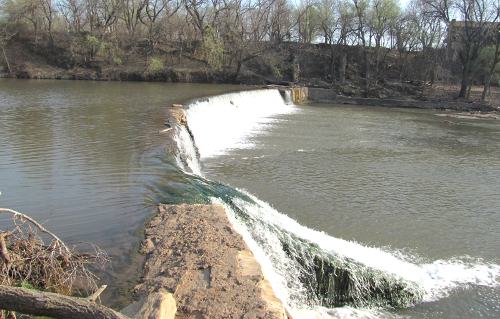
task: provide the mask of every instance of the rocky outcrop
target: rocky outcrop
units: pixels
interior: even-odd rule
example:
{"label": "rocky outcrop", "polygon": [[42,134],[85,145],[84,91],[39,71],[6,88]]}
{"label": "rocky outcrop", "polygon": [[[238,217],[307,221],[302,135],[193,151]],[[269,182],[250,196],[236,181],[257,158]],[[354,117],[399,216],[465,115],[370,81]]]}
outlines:
{"label": "rocky outcrop", "polygon": [[195,318],[250,318],[283,319],[287,318],[283,305],[275,295],[269,283],[263,276],[260,266],[240,235],[234,230],[222,206],[216,205],[160,205],[157,213],[146,226],[145,235],[142,250],[146,257],[142,282],[134,289],[139,296],[149,296],[162,291],[171,293],[177,306],[176,318],[188,319]]}

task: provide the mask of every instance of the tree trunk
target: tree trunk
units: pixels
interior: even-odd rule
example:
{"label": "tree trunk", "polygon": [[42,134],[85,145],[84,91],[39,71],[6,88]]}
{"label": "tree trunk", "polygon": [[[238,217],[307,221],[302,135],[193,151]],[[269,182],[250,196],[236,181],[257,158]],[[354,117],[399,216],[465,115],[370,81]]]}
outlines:
{"label": "tree trunk", "polygon": [[432,51],[428,53],[430,53],[432,61],[430,73],[430,85],[431,87],[434,85],[436,78],[436,72],[438,65],[438,60],[437,62],[438,57],[434,51]]}
{"label": "tree trunk", "polygon": [[498,37],[497,39],[494,57],[485,81],[482,94],[481,101],[485,102],[490,95],[491,85],[492,78],[498,63],[500,62],[500,41]]}
{"label": "tree trunk", "polygon": [[10,64],[6,55],[5,49],[2,45],[2,51],[4,59],[6,63],[9,74],[11,74],[12,70],[11,69]]}
{"label": "tree trunk", "polygon": [[481,98],[481,101],[486,102],[490,95],[491,82],[492,78],[492,73],[491,73],[489,74],[488,74],[484,84],[483,90]]}
{"label": "tree trunk", "polygon": [[379,71],[380,65],[380,40],[376,40],[375,57],[376,59],[374,77],[374,84],[377,85],[380,77]]}
{"label": "tree trunk", "polygon": [[331,83],[332,85],[335,84],[335,58],[336,54],[335,53],[335,49],[333,45],[331,43],[330,46],[330,71]]}
{"label": "tree trunk", "polygon": [[472,86],[472,82],[470,80],[467,87],[467,92],[465,98],[468,100],[470,97],[471,90]]}
{"label": "tree trunk", "polygon": [[458,97],[463,98],[465,98],[467,94],[467,91],[469,83],[469,67],[468,63],[466,63],[463,68],[460,91]]}
{"label": "tree trunk", "polygon": [[236,70],[233,77],[233,80],[236,81],[241,71],[242,65],[243,64],[242,57],[242,53],[243,52],[239,51],[238,56],[238,58]]}
{"label": "tree trunk", "polygon": [[111,309],[86,299],[67,296],[53,293],[36,291],[23,288],[0,285],[0,308],[9,311],[15,311],[20,313],[38,316],[45,316],[62,319],[66,318],[81,319],[93,319],[97,318],[108,319],[127,319],[129,318]]}
{"label": "tree trunk", "polygon": [[402,83],[403,83],[404,64],[403,59],[403,53],[401,49],[398,50],[398,55],[399,73],[399,82]]}
{"label": "tree trunk", "polygon": [[298,83],[300,78],[300,67],[297,56],[295,56],[294,55],[292,64],[293,63],[292,67],[293,69],[292,80],[294,83]]}
{"label": "tree trunk", "polygon": [[342,47],[340,54],[339,63],[339,82],[342,84],[344,84],[346,76],[347,57],[346,53],[344,48]]}
{"label": "tree trunk", "polygon": [[368,97],[370,85],[369,59],[369,55],[368,50],[365,46],[364,48],[364,97]]}

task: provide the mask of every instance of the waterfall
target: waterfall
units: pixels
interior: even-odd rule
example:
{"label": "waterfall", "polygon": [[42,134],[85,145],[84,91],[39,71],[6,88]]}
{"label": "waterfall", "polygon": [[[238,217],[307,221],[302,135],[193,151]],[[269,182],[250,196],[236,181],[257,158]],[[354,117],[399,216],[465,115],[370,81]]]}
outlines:
{"label": "waterfall", "polygon": [[248,148],[253,147],[250,137],[256,133],[263,130],[274,121],[273,116],[296,111],[293,105],[286,105],[278,91],[269,89],[262,90],[246,91],[221,95],[195,101],[189,105],[186,114],[187,120],[194,137],[195,143],[198,148],[201,159],[221,155],[231,148]]}
{"label": "waterfall", "polygon": [[[346,311],[353,313],[359,318],[373,318],[378,310],[366,310],[371,309],[408,307],[417,303],[436,300],[448,295],[456,287],[471,285],[499,286],[500,266],[475,260],[438,260],[426,263],[418,262],[417,258],[333,237],[325,233],[310,229],[274,209],[267,203],[244,191],[233,189],[227,193],[228,185],[207,192],[212,202],[223,205],[236,230],[242,235],[260,263],[264,272],[277,294],[294,318],[309,318],[342,317]],[[188,127],[176,127],[176,141],[179,149],[178,164],[184,171],[202,177],[202,159],[224,154],[233,148],[254,147],[252,136],[260,133],[281,114],[296,112],[296,106],[285,103],[278,90],[257,90],[223,95],[195,101],[186,110]]]}
{"label": "waterfall", "polygon": [[290,89],[286,89],[280,92],[282,95],[285,104],[289,105],[293,104],[293,102],[292,91]]}
{"label": "waterfall", "polygon": [[194,143],[192,134],[189,130],[188,127],[183,125],[184,126],[178,126],[174,128],[175,130],[174,138],[178,148],[178,152],[176,158],[178,166],[187,172],[201,176],[201,168],[199,160],[199,155],[195,144]]}

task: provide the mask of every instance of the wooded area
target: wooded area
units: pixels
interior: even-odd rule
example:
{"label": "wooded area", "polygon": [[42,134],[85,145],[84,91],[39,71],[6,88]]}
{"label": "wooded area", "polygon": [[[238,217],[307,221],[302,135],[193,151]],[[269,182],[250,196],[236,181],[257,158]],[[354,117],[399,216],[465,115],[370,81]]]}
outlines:
{"label": "wooded area", "polygon": [[[365,96],[388,80],[460,83],[459,97],[468,98],[472,84],[484,85],[482,100],[488,99],[491,83],[497,85],[500,79],[498,65],[500,59],[499,40],[499,0],[411,0],[404,9],[397,0],[302,0],[298,2],[289,0],[8,0],[2,0],[0,39],[4,69],[10,74],[15,72],[12,61],[19,52],[33,52],[45,58],[49,64],[66,69],[77,68],[109,68],[123,69],[133,65],[149,74],[151,79],[158,79],[156,75],[172,68],[193,68],[212,74],[211,79],[227,82],[255,82],[305,81],[317,78],[333,87],[344,84],[348,80],[358,87]],[[312,61],[325,70],[314,74],[305,70]],[[186,81],[197,80],[191,75],[173,80]]]}

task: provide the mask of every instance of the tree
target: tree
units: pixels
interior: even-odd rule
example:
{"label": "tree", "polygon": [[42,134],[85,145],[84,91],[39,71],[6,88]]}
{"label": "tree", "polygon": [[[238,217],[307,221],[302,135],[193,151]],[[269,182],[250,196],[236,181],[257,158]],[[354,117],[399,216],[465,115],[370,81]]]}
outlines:
{"label": "tree", "polygon": [[495,45],[488,47],[483,50],[483,54],[487,57],[486,60],[489,61],[489,67],[486,73],[485,78],[481,100],[486,102],[491,95],[491,84],[493,76],[497,71],[498,73],[497,67],[500,61],[500,31],[495,30],[492,32],[496,33],[496,38]]}
{"label": "tree", "polygon": [[41,12],[40,4],[39,0],[8,0],[4,5],[4,10],[7,14],[9,22],[13,25],[20,23],[26,22],[31,25],[34,41],[35,47],[38,43],[39,35],[40,28],[43,23],[43,15]]}
{"label": "tree", "polygon": [[321,31],[323,38],[324,44],[333,44],[334,39],[334,35],[337,30],[338,26],[337,19],[338,21],[338,13],[337,9],[339,5],[336,0],[322,0],[316,5],[317,9],[317,14],[319,22],[319,28]]}
{"label": "tree", "polygon": [[274,0],[270,9],[270,18],[269,38],[271,42],[279,43],[286,39],[289,40],[291,39],[292,22],[291,19],[291,10],[289,2],[286,0]]}
{"label": "tree", "polygon": [[168,18],[177,12],[179,8],[180,4],[175,0],[145,0],[144,9],[144,14],[138,16],[140,20],[147,28],[148,39],[150,47],[154,51],[157,41],[159,31],[157,27],[157,23],[162,13],[164,18]]}
{"label": "tree", "polygon": [[[429,62],[423,65],[424,77],[425,81],[429,80],[431,85],[433,85],[437,75],[440,66],[440,61],[444,60],[440,53],[439,49],[444,45],[446,25],[445,21],[443,17],[448,15],[448,10],[434,11],[436,10],[428,0],[417,0],[411,3],[407,11],[406,15],[414,29],[416,40],[417,41],[415,49],[421,51],[422,59]],[[441,5],[440,7],[446,7],[446,5]]]}
{"label": "tree", "polygon": [[370,87],[370,60],[369,53],[367,47],[367,39],[366,34],[368,25],[367,21],[368,17],[368,12],[370,3],[369,0],[352,0],[354,14],[356,23],[355,32],[359,44],[361,44],[363,49],[363,67],[364,89],[364,93],[365,97],[368,96]]}
{"label": "tree", "polygon": [[347,40],[352,33],[354,29],[353,20],[354,22],[354,12],[350,8],[348,2],[342,0],[339,4],[338,29],[337,46],[340,47],[339,66],[339,81],[342,85],[345,81],[345,77],[347,64],[347,56],[345,48],[347,45]]}
{"label": "tree", "polygon": [[462,77],[459,97],[469,98],[471,86],[471,79],[472,73],[478,59],[481,49],[488,40],[491,28],[494,24],[495,28],[499,18],[500,12],[494,2],[496,0],[461,0],[457,5],[458,13],[463,22],[462,29],[458,34],[460,43],[459,57],[462,64]]}
{"label": "tree", "polygon": [[377,82],[379,75],[379,70],[382,57],[381,52],[382,41],[384,37],[389,31],[395,27],[400,16],[400,8],[398,4],[395,0],[374,0],[369,14],[368,24],[371,36],[373,36],[375,41],[375,77]]}
{"label": "tree", "polygon": [[57,6],[68,27],[69,31],[77,33],[81,32],[85,25],[84,12],[84,5],[83,1],[77,0],[62,0],[57,2]]}
{"label": "tree", "polygon": [[142,19],[144,8],[147,4],[147,0],[123,0],[123,4],[121,12],[121,18],[125,24],[126,29],[129,36],[133,39],[135,38],[137,28]]}
{"label": "tree", "polygon": [[53,23],[56,13],[56,9],[52,1],[53,0],[39,0],[41,11],[43,14],[44,20],[49,38],[49,44],[53,46],[53,33],[52,35],[53,27]]}
{"label": "tree", "polygon": [[13,72],[12,71],[5,49],[8,43],[16,34],[16,32],[14,32],[10,31],[7,25],[4,24],[0,26],[0,47],[2,51],[3,58],[7,67],[9,74]]}
{"label": "tree", "polygon": [[401,82],[403,81],[403,77],[407,63],[409,53],[416,49],[418,45],[418,40],[419,28],[416,16],[414,11],[410,8],[404,14],[400,16],[394,28],[395,37],[396,49],[398,53],[398,59],[399,77]]}
{"label": "tree", "polygon": [[309,0],[304,0],[299,6],[296,10],[296,23],[297,29],[298,41],[304,43],[310,43],[315,40],[316,37],[320,28],[319,23],[318,15],[318,10],[316,6]]}

